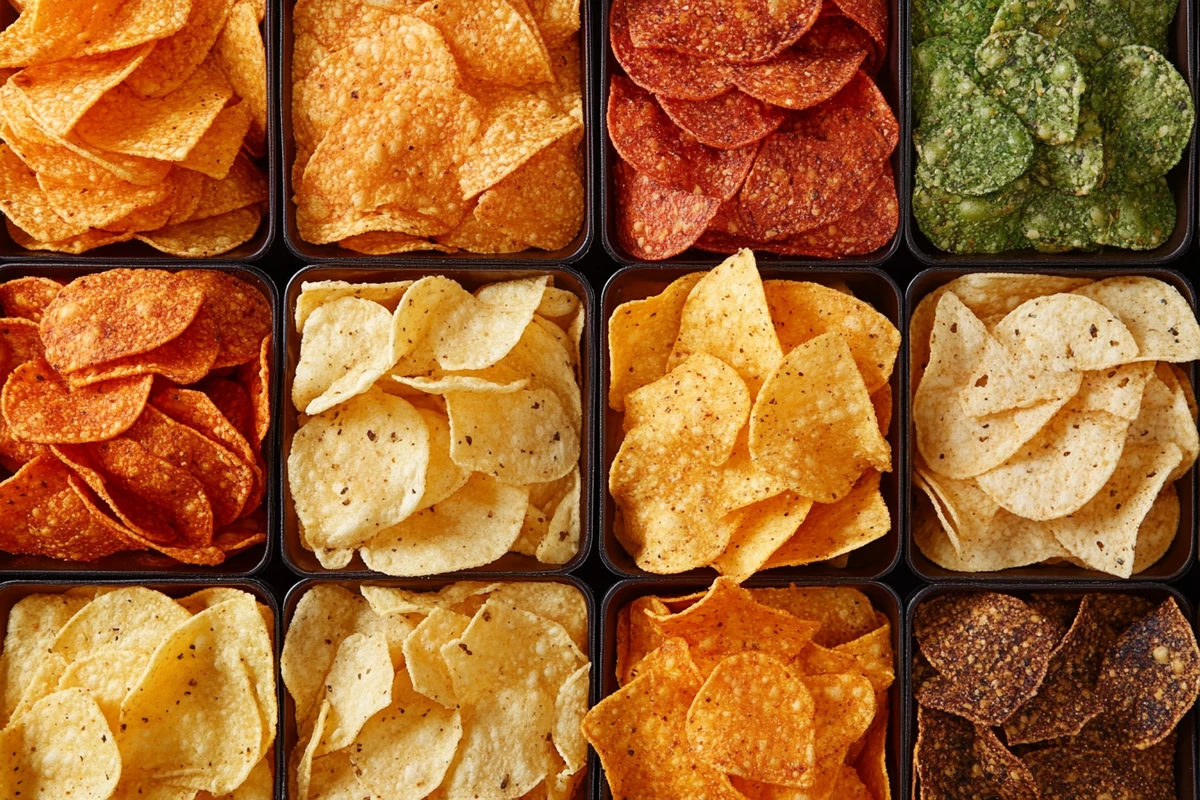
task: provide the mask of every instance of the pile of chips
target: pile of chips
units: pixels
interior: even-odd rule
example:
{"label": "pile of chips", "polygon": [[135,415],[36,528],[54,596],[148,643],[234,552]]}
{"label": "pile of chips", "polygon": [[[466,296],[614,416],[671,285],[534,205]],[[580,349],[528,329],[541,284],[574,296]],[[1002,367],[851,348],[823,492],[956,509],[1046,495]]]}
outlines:
{"label": "pile of chips", "polygon": [[292,118],[295,152],[291,175],[299,237],[312,244],[334,243],[372,256],[423,250],[511,253],[533,248],[554,251],[567,247],[577,235],[584,219],[583,128],[579,0],[440,0],[393,2],[348,0],[298,0],[292,12]]}
{"label": "pile of chips", "polygon": [[288,479],[304,545],[330,570],[347,566],[357,549],[370,570],[405,576],[440,574],[487,565],[513,551],[550,564],[563,564],[575,557],[580,545],[582,399],[579,383],[579,347],[587,310],[576,294],[554,287],[547,276],[489,284],[472,294],[451,279],[434,275],[419,280],[372,284],[329,281],[304,283],[294,311],[301,347],[292,385],[292,401],[301,414],[288,459]]}
{"label": "pile of chips", "polygon": [[586,775],[587,747],[580,728],[589,700],[588,613],[584,597],[573,585],[551,582],[486,584],[462,582],[427,592],[363,585],[358,593],[330,584],[314,586],[301,597],[287,631],[281,663],[282,676],[293,701],[298,738],[289,763],[289,797],[298,800],[438,797],[447,800],[501,800],[521,797],[570,800]]}
{"label": "pile of chips", "polygon": [[829,258],[870,253],[890,243],[898,226],[898,204],[890,157],[898,142],[900,125],[871,77],[885,60],[888,26],[887,4],[881,0],[800,0],[785,4],[756,0],[614,0],[608,25],[613,54],[627,76],[613,75],[606,118],[609,137],[620,158],[615,165],[617,232],[620,245],[636,258],[659,261],[694,247],[725,254],[750,246],[787,255]]}
{"label": "pile of chips", "polygon": [[227,272],[192,270],[113,269],[80,277],[65,286],[45,277],[25,277],[0,285],[0,379],[4,379],[0,418],[0,466],[14,473],[0,484],[0,551],[88,562],[124,551],[152,550],[187,564],[213,565],[266,539],[266,518],[262,506],[268,478],[260,450],[270,422],[271,305],[257,288]]}
{"label": "pile of chips", "polygon": [[609,407],[623,413],[624,437],[609,469],[609,490],[621,512],[614,525],[617,538],[642,569],[656,573],[676,573],[707,565],[740,580],[761,569],[837,559],[888,533],[892,522],[880,490],[880,472],[891,470],[891,448],[885,437],[891,422],[890,380],[901,334],[885,316],[846,290],[800,281],[762,281],[751,252],[746,249],[709,272],[685,274],[656,296],[621,304],[609,319]]}
{"label": "pile of chips", "polygon": [[862,592],[849,587],[740,588],[728,578],[718,578],[707,593],[673,598],[642,596],[620,610],[617,622],[617,678],[622,687],[593,708],[584,719],[583,732],[599,755],[614,797],[701,798],[731,800],[795,797],[810,800],[888,800],[891,796],[886,760],[889,708],[888,688],[895,678],[891,625]]}
{"label": "pile of chips", "polygon": [[1200,693],[1200,651],[1190,624],[1170,597],[1158,606],[1141,596],[1122,594],[1033,594],[1022,599],[1009,594],[953,592],[920,603],[913,624],[919,649],[912,664],[918,733],[914,756],[920,800],[972,800],[989,796],[1006,800],[1059,800],[1063,798],[1107,798],[1127,800],[1172,800],[1178,796],[1175,775],[1177,727]]}
{"label": "pile of chips", "polygon": [[1028,248],[1050,253],[1111,247],[1138,250],[1156,249],[1169,239],[1176,225],[1176,200],[1164,176],[1178,163],[1191,138],[1195,115],[1190,87],[1167,57],[1167,28],[1180,6],[1175,0],[987,0],[916,0],[913,4],[913,104],[917,126],[912,136],[919,155],[912,209],[921,231],[940,249],[958,253],[993,253]]}
{"label": "pile of chips", "polygon": [[263,172],[248,157],[264,157],[268,124],[266,58],[260,26],[267,6],[264,0],[179,0],[172,2],[26,0],[14,3],[21,15],[0,34],[0,166],[0,203],[11,239],[23,248],[77,254],[105,245],[137,239],[164,253],[200,259],[228,252],[256,236],[269,192]]}
{"label": "pile of chips", "polygon": [[1178,365],[1200,359],[1200,328],[1190,305],[1173,286],[1149,277],[1115,277],[1102,280],[1044,275],[967,274],[929,293],[915,309],[910,325],[913,398],[912,415],[916,436],[914,482],[932,501],[915,509],[914,540],[925,556],[946,569],[967,572],[993,571],[1043,562],[1066,562],[1125,578],[1149,568],[1168,551],[1179,527],[1180,505],[1174,483],[1190,469],[1200,453],[1196,403],[1190,378]]}
{"label": "pile of chips", "polygon": [[278,717],[272,611],[248,593],[235,588],[213,587],[176,599],[142,586],[72,588],[60,594],[32,594],[21,599],[9,610],[0,667],[3,706],[0,735],[0,796],[11,798],[86,798],[93,800],[146,798],[204,800],[271,800],[274,796],[274,744]]}

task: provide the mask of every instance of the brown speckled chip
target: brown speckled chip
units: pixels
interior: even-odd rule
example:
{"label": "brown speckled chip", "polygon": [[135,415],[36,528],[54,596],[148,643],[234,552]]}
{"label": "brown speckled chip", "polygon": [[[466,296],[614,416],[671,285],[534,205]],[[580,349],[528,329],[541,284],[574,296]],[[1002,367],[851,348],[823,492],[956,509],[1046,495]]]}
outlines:
{"label": "brown speckled chip", "polygon": [[1136,595],[1115,593],[1106,593],[1098,595],[1093,598],[1093,606],[1098,617],[1119,634],[1129,627],[1135,622],[1149,615],[1155,608],[1154,603],[1144,597]]}
{"label": "brown speckled chip", "polygon": [[1095,690],[1104,656],[1116,639],[1116,634],[1097,614],[1095,604],[1100,595],[1088,595],[1083,598],[1071,628],[1053,653],[1044,683],[1035,696],[1012,715],[1004,726],[1009,745],[1043,741],[1056,737],[1078,734],[1088,722],[1103,711],[1102,699]]}
{"label": "brown speckled chip", "polygon": [[1200,653],[1191,627],[1173,599],[1168,599],[1153,612],[1128,628],[1118,639],[1104,660],[1097,689],[1106,702],[1108,714],[1125,729],[1130,745],[1145,750],[1168,736],[1195,701],[1200,690]]}
{"label": "brown speckled chip", "polygon": [[[1110,798],[1114,800],[1168,800],[1176,797],[1173,773],[1164,774],[1160,771],[1147,772],[1127,760],[1124,753],[1076,747],[1052,747],[1027,754],[1024,758],[1034,777],[1042,798]],[[1168,764],[1173,767],[1173,749]]]}
{"label": "brown speckled chip", "polygon": [[973,725],[962,718],[920,706],[918,710],[918,737],[914,761],[920,783],[920,797],[925,800],[1036,800],[1039,796],[1028,768],[1004,746],[990,729]]}
{"label": "brown speckled chip", "polygon": [[916,610],[915,631],[922,652],[939,674],[916,692],[920,704],[958,714],[980,724],[999,725],[1037,692],[1046,674],[1051,655],[1059,640],[1054,625],[1019,599],[1008,595],[982,592],[947,594],[924,603]]}

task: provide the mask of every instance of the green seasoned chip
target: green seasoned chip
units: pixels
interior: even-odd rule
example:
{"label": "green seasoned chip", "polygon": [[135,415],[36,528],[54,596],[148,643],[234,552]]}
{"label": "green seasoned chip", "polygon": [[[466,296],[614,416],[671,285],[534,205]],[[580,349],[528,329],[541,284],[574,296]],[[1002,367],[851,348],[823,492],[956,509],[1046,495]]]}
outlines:
{"label": "green seasoned chip", "polygon": [[1136,43],[1152,47],[1165,54],[1167,29],[1177,14],[1179,7],[1177,0],[1120,0],[1130,18],[1135,36]]}
{"label": "green seasoned chip", "polygon": [[983,88],[1011,109],[1041,141],[1053,145],[1067,144],[1075,139],[1079,119],[1080,103],[1086,84],[1078,63],[1071,54],[1056,47],[1044,37],[1026,30],[998,32],[988,36],[976,50],[976,67],[982,78]]}
{"label": "green seasoned chip", "polygon": [[1164,177],[1145,184],[1121,189],[1113,190],[1109,199],[1109,206],[1113,213],[1113,222],[1101,243],[1116,247],[1134,250],[1150,250],[1159,247],[1169,239],[1176,225],[1177,210],[1174,196]]}
{"label": "green seasoned chip", "polygon": [[1022,213],[1022,233],[1039,252],[1060,253],[1075,249],[1087,250],[1096,248],[1106,235],[1111,223],[1111,213],[1104,197],[1093,195],[1079,197],[1052,191],[1039,191],[1032,197]]}
{"label": "green seasoned chip", "polygon": [[986,36],[1002,0],[913,0],[913,10],[912,31],[915,43],[933,37],[947,36],[963,38],[974,43]]}
{"label": "green seasoned chip", "polygon": [[1088,108],[1081,108],[1078,130],[1074,141],[1055,147],[1038,142],[1030,173],[1043,187],[1074,195],[1086,195],[1103,185],[1104,173],[1104,155],[1103,130],[1097,115]]}
{"label": "green seasoned chip", "polygon": [[1082,65],[1096,62],[1114,48],[1137,43],[1134,27],[1128,12],[1119,0],[1080,0],[1069,12],[1055,41],[1056,46],[1071,52]]}
{"label": "green seasoned chip", "polygon": [[980,89],[972,77],[974,73],[974,46],[961,40],[939,35],[924,41],[913,50],[913,68],[912,85],[914,106],[919,119],[948,100],[957,97],[979,94]]}
{"label": "green seasoned chip", "polygon": [[1033,155],[1033,141],[1021,120],[994,98],[980,94],[947,99],[927,111],[913,135],[919,157],[917,175],[925,184],[957,193],[979,196],[992,192],[1010,183],[1026,171]]}
{"label": "green seasoned chip", "polygon": [[1002,0],[990,30],[992,34],[1008,31],[1028,30],[1052,40],[1058,36],[1076,0]]}
{"label": "green seasoned chip", "polygon": [[1020,231],[1021,210],[1031,190],[1029,179],[1023,176],[997,191],[980,197],[954,194],[918,183],[913,194],[913,213],[921,230],[938,249],[954,253],[996,253],[1028,247]]}
{"label": "green seasoned chip", "polygon": [[1190,137],[1194,121],[1194,108],[1189,88],[1181,75],[1163,55],[1150,47],[1134,45],[1115,49],[1099,62],[1093,74],[1098,95],[1093,105],[1097,107],[1106,130],[1106,164],[1111,182],[1125,186],[1145,183],[1165,174],[1178,163]]}

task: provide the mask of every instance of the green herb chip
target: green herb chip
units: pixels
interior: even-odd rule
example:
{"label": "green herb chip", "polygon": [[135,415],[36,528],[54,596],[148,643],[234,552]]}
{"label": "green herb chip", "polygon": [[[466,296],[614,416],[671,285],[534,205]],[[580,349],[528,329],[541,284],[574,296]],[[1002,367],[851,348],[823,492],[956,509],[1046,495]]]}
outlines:
{"label": "green herb chip", "polygon": [[931,37],[946,36],[963,38],[975,42],[987,35],[1002,0],[913,0],[912,34],[915,42],[920,42]]}
{"label": "green herb chip", "polygon": [[921,230],[939,250],[957,253],[997,253],[1028,246],[1020,231],[1020,212],[1031,188],[1028,179],[1022,176],[1009,185],[987,195],[977,197],[955,194],[918,183],[913,193],[913,212]]}
{"label": "green herb chip", "polygon": [[1133,250],[1150,250],[1159,247],[1169,239],[1175,227],[1177,212],[1174,196],[1164,177],[1148,183],[1112,192],[1109,203],[1113,216],[1112,223],[1101,244]]}
{"label": "green herb chip", "polygon": [[948,99],[926,115],[914,133],[914,140],[919,156],[916,176],[925,183],[952,192],[971,195],[985,195],[1007,185],[1026,171],[1033,156],[1033,141],[1021,120],[994,98],[982,94]]}
{"label": "green herb chip", "polygon": [[955,98],[978,94],[980,90],[972,76],[974,72],[974,47],[961,40],[940,36],[925,40],[913,50],[913,72],[912,81],[913,101],[919,117],[923,117],[946,101]]}
{"label": "green herb chip", "polygon": [[1039,191],[1026,205],[1022,215],[1022,233],[1039,252],[1060,253],[1075,249],[1094,249],[1104,239],[1111,223],[1111,213],[1105,198],[1095,195],[1079,197],[1051,191]]}
{"label": "green herb chip", "polygon": [[1083,107],[1080,111],[1078,130],[1074,141],[1056,147],[1038,142],[1030,174],[1043,187],[1074,195],[1087,195],[1102,185],[1104,177],[1104,153],[1103,130],[1097,115],[1089,109]]}
{"label": "green herb chip", "polygon": [[1072,55],[1056,47],[1046,38],[1026,30],[990,34],[976,50],[976,67],[982,78],[983,87],[1015,113],[1040,140],[1052,145],[1068,144],[1075,139],[1080,111],[1080,103],[1086,84],[1078,63]]}

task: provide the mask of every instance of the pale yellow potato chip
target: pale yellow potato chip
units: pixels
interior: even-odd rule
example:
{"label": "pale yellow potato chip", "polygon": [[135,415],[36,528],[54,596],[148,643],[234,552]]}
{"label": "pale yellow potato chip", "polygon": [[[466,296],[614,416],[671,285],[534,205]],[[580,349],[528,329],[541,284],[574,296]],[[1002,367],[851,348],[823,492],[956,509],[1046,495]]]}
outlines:
{"label": "pale yellow potato chip", "polygon": [[1117,276],[1074,290],[1074,294],[1088,297],[1108,308],[1130,331],[1138,347],[1137,360],[1184,362],[1200,359],[1200,329],[1193,310],[1177,289],[1162,281],[1144,276]]}
{"label": "pale yellow potato chip", "polygon": [[396,375],[425,375],[436,366],[432,351],[431,333],[443,317],[459,306],[470,302],[473,298],[456,282],[441,276],[428,276],[418,280],[405,290],[394,310],[392,322],[391,347]]}
{"label": "pale yellow potato chip", "polygon": [[505,394],[525,389],[528,384],[528,378],[520,378],[507,383],[497,383],[483,378],[467,375],[446,374],[439,377],[414,377],[398,375],[391,375],[392,379],[421,393],[443,395],[454,393]]}
{"label": "pale yellow potato chip", "polygon": [[[151,779],[169,780],[175,785],[219,795],[229,793],[242,784],[265,752],[264,725],[259,710],[254,681],[256,668],[247,666],[255,626],[262,624],[257,609],[238,602],[225,602],[199,613],[178,627],[160,644],[142,677],[121,705],[121,723],[116,739],[125,762],[137,765],[138,772]],[[189,725],[175,725],[175,719],[188,719]],[[273,669],[267,664],[267,676],[273,676]],[[249,632],[242,626],[252,620]]]}
{"label": "pale yellow potato chip", "polygon": [[466,483],[470,476],[470,472],[460,467],[452,460],[450,451],[451,445],[450,424],[445,414],[427,409],[418,409],[426,425],[429,439],[429,464],[426,475],[425,489],[417,510],[425,509],[440,503],[452,495]]}
{"label": "pale yellow potato chip", "polygon": [[4,731],[3,771],[0,786],[10,798],[23,796],[51,798],[104,798],[112,795],[122,768],[122,759],[115,738],[98,706],[88,693],[80,689],[68,689],[47,696],[32,706],[27,714],[10,724]]}
{"label": "pale yellow potato chip", "polygon": [[405,641],[403,647],[406,665],[412,688],[448,709],[458,708],[458,698],[454,690],[448,667],[441,653],[441,647],[462,635],[471,621],[471,617],[438,607],[431,610]]}
{"label": "pale yellow potato chip", "polygon": [[1076,412],[1068,405],[1049,421],[1043,429],[1004,463],[975,477],[979,486],[999,505],[1012,513],[1030,520],[1044,521],[1069,515],[1090,501],[1105,484],[1116,468],[1125,443],[1129,421],[1104,411]]}
{"label": "pale yellow potato chip", "polygon": [[532,556],[536,555],[537,548],[545,538],[549,523],[549,519],[545,513],[533,503],[529,503],[526,508],[526,512],[521,531],[512,547],[512,551],[523,555]]}
{"label": "pale yellow potato chip", "polygon": [[540,563],[559,565],[567,563],[579,553],[582,533],[580,500],[582,488],[579,469],[577,465],[570,474],[571,482],[569,487],[557,504],[549,518],[545,534],[537,544],[534,554]]}
{"label": "pale yellow potato chip", "polygon": [[240,152],[251,123],[252,112],[248,103],[242,101],[221,110],[209,128],[185,157],[177,162],[182,167],[199,172],[217,181],[225,179]]}
{"label": "pale yellow potato chip", "polygon": [[816,336],[831,332],[841,333],[847,340],[869,392],[873,393],[887,383],[893,369],[900,343],[900,333],[890,320],[869,304],[840,289],[803,281],[771,280],[762,282],[775,330],[784,353]]}
{"label": "pale yellow potato chip", "polygon": [[983,420],[968,416],[960,401],[961,391],[975,371],[979,359],[985,351],[987,332],[982,322],[950,291],[941,295],[931,336],[930,360],[913,397],[912,413],[918,450],[932,471],[953,478],[973,477],[1003,463],[1035,435],[1069,399],[1043,402],[1026,409],[1017,409],[992,415]]}
{"label": "pale yellow potato chip", "polygon": [[1160,560],[1170,548],[1174,541],[1178,532],[1181,515],[1180,501],[1174,484],[1167,484],[1156,499],[1139,527],[1135,547],[1133,574],[1140,574]]}
{"label": "pale yellow potato chip", "polygon": [[457,709],[445,708],[414,690],[407,674],[402,669],[396,673],[389,706],[366,723],[350,752],[350,758],[360,783],[376,797],[387,797],[399,800],[421,800],[439,786],[445,776],[463,733],[461,715]]}
{"label": "pale yellow potato chip", "polygon": [[111,728],[119,726],[120,707],[123,700],[140,678],[153,651],[125,651],[109,648],[77,659],[65,667],[56,685],[56,689],[80,688],[88,692],[96,702]]}
{"label": "pale yellow potato chip", "polygon": [[1071,407],[1081,411],[1105,411],[1130,421],[1137,419],[1147,381],[1154,369],[1153,362],[1138,362],[1104,370],[1084,372],[1078,393],[1071,403]]}
{"label": "pale yellow potato chip", "polygon": [[17,720],[26,715],[34,705],[57,690],[59,683],[67,668],[67,663],[61,656],[51,653],[42,655],[36,667],[26,681],[18,702],[12,712],[11,719]]}
{"label": "pale yellow potato chip", "polygon": [[297,719],[304,721],[319,704],[324,688],[324,679],[333,663],[337,649],[346,636],[356,632],[371,633],[377,630],[378,620],[368,604],[362,597],[335,584],[314,585],[300,597],[286,634],[280,661],[281,675],[295,703]]}
{"label": "pale yellow potato chip", "polygon": [[78,612],[59,632],[50,649],[70,662],[105,649],[152,652],[175,629],[189,620],[190,614],[174,600],[159,592],[142,587],[122,587],[99,597]]}
{"label": "pale yellow potato chip", "polygon": [[484,0],[480,3],[463,0],[439,1],[419,5],[412,13],[439,29],[445,37],[464,71],[473,78],[511,86],[520,86],[553,80],[553,74],[546,45],[524,0]]}
{"label": "pale yellow potato chip", "polygon": [[627,301],[615,309],[608,322],[609,371],[610,375],[608,401],[610,407],[618,411],[624,410],[625,397],[631,392],[662,377],[667,371],[667,363],[679,330],[684,304],[696,284],[705,273],[695,272],[681,276],[656,295],[639,300]]}
{"label": "pale yellow potato chip", "polygon": [[723,479],[720,500],[723,513],[727,513],[768,499],[780,494],[788,489],[787,481],[767,469],[752,457],[749,446],[749,428],[745,425],[738,434],[732,454],[722,467]]}
{"label": "pale yellow potato chip", "polygon": [[311,728],[305,733],[301,728],[301,739],[297,746],[297,750],[300,754],[296,768],[296,790],[300,798],[309,798],[311,794],[311,787],[313,775],[313,767],[316,760],[316,752],[325,728],[331,704],[326,700],[322,700],[315,717],[312,721]]}
{"label": "pale yellow potato chip", "polygon": [[383,306],[390,312],[394,313],[401,299],[413,282],[409,280],[379,283],[353,283],[337,280],[322,281],[301,283],[301,292],[296,301],[294,317],[297,330],[303,331],[308,318],[314,310],[322,305],[347,296],[373,301]]}
{"label": "pale yellow potato chip", "polygon": [[508,486],[482,473],[474,473],[462,488],[438,505],[414,514],[398,524],[383,529],[360,547],[360,554],[369,568],[389,575],[420,576],[468,569],[490,563],[508,552],[521,530],[528,494],[523,488]]}
{"label": "pale yellow potato chip", "polygon": [[21,90],[28,100],[30,107],[42,128],[60,136],[68,133],[83,114],[97,102],[103,94],[119,84],[142,63],[151,50],[151,45],[146,44],[116,52],[93,56],[86,56],[27,67],[13,77],[12,84]]}
{"label": "pale yellow potato chip", "polygon": [[[552,742],[556,699],[563,683],[587,661],[561,626],[493,598],[482,607],[460,638],[441,647],[460,701],[472,704],[472,711],[463,721],[463,740],[441,787],[450,798],[495,792],[497,776],[507,776],[506,796],[519,797],[557,770],[557,753]],[[509,733],[517,729],[526,735],[515,739]],[[522,675],[521,680],[510,680],[511,675]]]}
{"label": "pale yellow potato chip", "polygon": [[392,316],[383,306],[370,300],[346,296],[323,304],[309,315],[301,336],[301,348],[292,386],[292,401],[296,408],[310,415],[319,414],[368,390],[394,363],[391,350]]}
{"label": "pale yellow potato chip", "polygon": [[1194,389],[1192,385],[1190,375],[1183,369],[1175,364],[1170,364],[1169,367],[1177,379],[1183,392],[1184,392],[1188,406],[1194,421],[1200,420],[1200,407],[1198,407]]}
{"label": "pale yellow potato chip", "polygon": [[1132,334],[1119,318],[1106,307],[1082,294],[1056,294],[1030,300],[1013,310],[996,324],[993,334],[1000,342],[1015,350],[1023,347],[1046,369],[1061,371],[1107,369],[1133,360],[1139,355],[1139,348]]}
{"label": "pale yellow potato chip", "polygon": [[429,440],[425,423],[419,412],[402,398],[372,390],[349,399],[339,407],[309,418],[294,436],[288,460],[288,478],[296,511],[307,539],[314,547],[351,547],[362,544],[409,517],[415,511],[424,492],[429,455]]}
{"label": "pale yellow potato chip", "polygon": [[560,687],[555,702],[552,737],[555,747],[570,773],[577,772],[586,766],[587,754],[587,743],[583,736],[581,726],[589,706],[590,674],[591,664],[584,664],[567,678]]}
{"label": "pale yellow potato chip", "polygon": [[555,287],[552,283],[548,282],[536,312],[540,316],[548,318],[555,318],[566,317],[575,313],[580,306],[580,299],[574,292]]}
{"label": "pale yellow potato chip", "polygon": [[588,652],[588,621],[586,601],[578,589],[568,584],[554,581],[524,581],[498,584],[488,596],[562,625],[581,652]]}
{"label": "pale yellow potato chip", "polygon": [[980,487],[975,479],[953,479],[933,472],[918,458],[913,478],[916,485],[929,496],[952,544],[956,550],[961,549],[961,541],[983,541],[994,519],[1000,510],[999,505]]}
{"label": "pale yellow potato chip", "polygon": [[1037,357],[1021,346],[1007,346],[988,333],[984,340],[984,349],[960,393],[960,399],[964,410],[969,416],[978,417],[1034,406],[1042,402],[1063,400],[1074,396],[1079,390],[1083,377],[1079,371],[1056,371],[1043,366]]}
{"label": "pale yellow potato chip", "polygon": [[1073,514],[1047,523],[1058,541],[1075,557],[1091,568],[1124,578],[1132,574],[1138,529],[1164,485],[1169,474],[1180,461],[1183,454],[1174,444],[1139,444],[1127,443],[1118,466],[1106,484],[1091,501]]}
{"label": "pale yellow potato chip", "polygon": [[891,448],[881,434],[869,396],[845,339],[838,333],[820,335],[793,349],[763,385],[751,412],[749,446],[754,458],[783,479],[796,493],[822,503],[831,503],[846,496],[865,469],[872,467],[883,472],[891,469]]}
{"label": "pale yellow potato chip", "polygon": [[575,424],[558,396],[550,389],[523,389],[510,393],[451,392],[445,395],[451,427],[450,455],[460,467],[491,475],[504,483],[515,486],[554,480],[570,473],[579,460],[581,443]]}
{"label": "pale yellow potato chip", "polygon": [[24,690],[23,676],[32,674],[37,668],[39,662],[49,650],[61,629],[91,598],[68,594],[39,594],[27,595],[16,602],[8,612],[7,627],[0,659],[0,679],[3,689],[3,708],[0,712],[0,727],[6,725]]}
{"label": "pale yellow potato chip", "polygon": [[430,332],[433,352],[440,366],[447,370],[475,370],[489,367],[504,358],[520,339],[526,327],[531,323],[545,289],[547,276],[488,284],[478,291],[475,297],[456,305],[438,319]]}
{"label": "pale yellow potato chip", "polygon": [[814,503],[800,526],[787,541],[776,550],[766,562],[765,568],[780,566],[794,566],[830,559],[857,549],[887,534],[891,527],[890,513],[879,489],[880,474],[874,470],[868,470],[846,496],[830,504]]}
{"label": "pale yellow potato chip", "polygon": [[348,750],[338,752],[308,761],[307,785],[309,798],[322,798],[326,800],[356,800],[369,796],[368,791],[358,780],[354,766],[350,763]]}
{"label": "pale yellow potato chip", "polygon": [[344,639],[338,647],[333,663],[325,679],[325,698],[330,706],[325,728],[316,752],[318,756],[344,748],[356,740],[364,724],[379,711],[388,707],[391,701],[391,687],[395,676],[385,636],[354,633]]}
{"label": "pale yellow potato chip", "polygon": [[721,359],[735,369],[745,382],[753,398],[763,383],[782,361],[784,355],[775,332],[762,283],[751,250],[742,250],[705,275],[693,288],[684,305],[680,321],[680,329],[667,365],[670,370],[684,361],[693,353],[704,352]]}
{"label": "pale yellow potato chip", "polygon": [[1128,427],[1128,441],[1135,443],[1172,443],[1179,447],[1182,455],[1180,463],[1173,469],[1167,480],[1169,484],[1182,477],[1192,466],[1200,453],[1200,442],[1195,421],[1192,417],[1182,385],[1166,363],[1159,363],[1146,383],[1138,416]]}
{"label": "pale yellow potato chip", "polygon": [[788,490],[773,497],[731,512],[729,523],[734,529],[731,540],[725,551],[712,562],[712,566],[720,573],[741,582],[760,570],[797,530],[813,506],[813,502]]}

